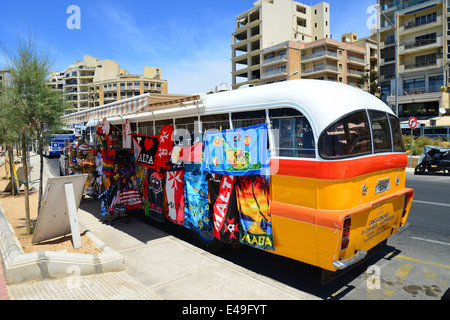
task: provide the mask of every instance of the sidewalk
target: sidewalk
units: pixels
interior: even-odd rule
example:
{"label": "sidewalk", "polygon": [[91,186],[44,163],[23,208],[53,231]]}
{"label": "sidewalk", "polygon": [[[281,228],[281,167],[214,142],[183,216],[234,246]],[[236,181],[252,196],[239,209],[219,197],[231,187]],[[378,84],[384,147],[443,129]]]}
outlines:
{"label": "sidewalk", "polygon": [[[41,300],[54,299],[87,300],[124,300],[128,299],[167,300],[315,300],[319,298],[248,270],[198,248],[134,218],[115,222],[113,226],[105,224],[100,214],[100,205],[98,201],[88,199],[83,201],[82,208],[78,212],[80,224],[125,258],[125,271],[99,274],[80,277],[72,275],[65,279],[36,281],[6,286],[10,300],[35,299]],[[31,164],[34,168],[32,174],[39,171],[38,157],[32,157]],[[52,175],[47,166],[44,171],[44,179]],[[0,294],[5,291],[0,274]]]}

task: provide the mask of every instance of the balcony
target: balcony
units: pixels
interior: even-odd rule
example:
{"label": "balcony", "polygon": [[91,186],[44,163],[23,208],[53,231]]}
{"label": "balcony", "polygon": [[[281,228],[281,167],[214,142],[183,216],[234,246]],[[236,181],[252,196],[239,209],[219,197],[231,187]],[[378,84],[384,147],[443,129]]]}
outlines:
{"label": "balcony", "polygon": [[347,63],[350,63],[363,66],[366,66],[366,62],[365,59],[357,57],[350,55],[349,55],[347,59]]}
{"label": "balcony", "polygon": [[430,3],[428,2],[440,3],[444,0],[413,0],[409,1],[405,0],[400,3],[400,0],[396,0],[389,3],[382,5],[382,11],[389,11],[393,9],[401,10],[410,8],[414,6],[425,5],[430,5]]}
{"label": "balcony", "polygon": [[443,17],[442,15],[438,15],[435,19],[431,18],[427,18],[422,21],[418,21],[412,20],[406,21],[401,27],[400,25],[399,32],[403,35],[405,35],[409,33],[414,33],[423,31],[434,27],[441,26],[443,22]]}
{"label": "balcony", "polygon": [[437,36],[436,38],[424,39],[420,40],[402,41],[402,45],[401,43],[400,48],[399,54],[401,55],[406,53],[407,54],[414,52],[431,49],[437,47],[442,47],[443,43],[443,37],[441,36]]}
{"label": "balcony", "polygon": [[347,73],[347,76],[350,77],[354,77],[359,78],[365,76],[365,72],[363,70],[349,69]]}
{"label": "balcony", "polygon": [[316,66],[312,68],[302,70],[301,73],[303,75],[309,75],[319,73],[331,72],[332,73],[339,73],[337,66],[327,65],[323,65],[321,66]]}
{"label": "balcony", "polygon": [[286,77],[287,75],[287,71],[286,69],[282,69],[274,72],[264,73],[261,78],[262,80],[271,79],[269,78],[284,77],[282,76]]}
{"label": "balcony", "polygon": [[311,54],[304,55],[303,54],[301,58],[302,62],[309,62],[314,60],[318,60],[324,58],[329,58],[337,60],[339,60],[339,58],[336,52],[325,50],[327,51],[322,51]]}
{"label": "balcony", "polygon": [[419,62],[405,64],[400,66],[399,72],[413,71],[428,70],[426,69],[442,67],[442,58],[437,58],[439,59],[432,59]]}
{"label": "balcony", "polygon": [[261,63],[262,66],[268,66],[277,64],[282,62],[285,63],[288,61],[286,55],[278,55],[280,56],[275,56],[270,58],[264,59],[263,60]]}

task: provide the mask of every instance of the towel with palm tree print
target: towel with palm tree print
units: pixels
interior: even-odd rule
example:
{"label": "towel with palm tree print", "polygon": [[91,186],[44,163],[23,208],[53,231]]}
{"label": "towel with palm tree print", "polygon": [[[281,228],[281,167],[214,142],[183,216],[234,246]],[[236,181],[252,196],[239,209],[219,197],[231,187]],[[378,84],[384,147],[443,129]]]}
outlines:
{"label": "towel with palm tree print", "polygon": [[269,176],[248,175],[244,177],[237,177],[235,182],[240,221],[240,226],[239,239],[240,243],[245,244],[260,249],[274,251],[274,245],[272,227],[272,221],[270,211],[270,187]]}

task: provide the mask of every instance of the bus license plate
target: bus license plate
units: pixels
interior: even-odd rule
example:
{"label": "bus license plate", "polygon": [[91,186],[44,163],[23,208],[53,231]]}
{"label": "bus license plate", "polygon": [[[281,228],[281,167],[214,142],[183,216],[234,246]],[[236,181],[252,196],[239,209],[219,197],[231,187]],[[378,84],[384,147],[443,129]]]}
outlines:
{"label": "bus license plate", "polygon": [[375,188],[375,194],[381,193],[389,190],[390,188],[390,181],[389,179],[379,180]]}

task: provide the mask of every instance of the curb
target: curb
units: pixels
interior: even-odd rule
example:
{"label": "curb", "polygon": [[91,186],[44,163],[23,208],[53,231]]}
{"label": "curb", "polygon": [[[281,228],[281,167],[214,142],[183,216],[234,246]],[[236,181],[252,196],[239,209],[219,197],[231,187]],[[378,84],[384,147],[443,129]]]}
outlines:
{"label": "curb", "polygon": [[101,254],[84,254],[63,252],[43,251],[28,253],[24,253],[23,249],[11,225],[7,219],[0,201],[0,252],[4,267],[4,272],[7,286],[35,280],[52,279],[56,279],[74,276],[82,276],[110,272],[125,271],[125,265],[123,256],[116,252],[88,230],[81,226],[80,228],[100,250]]}

